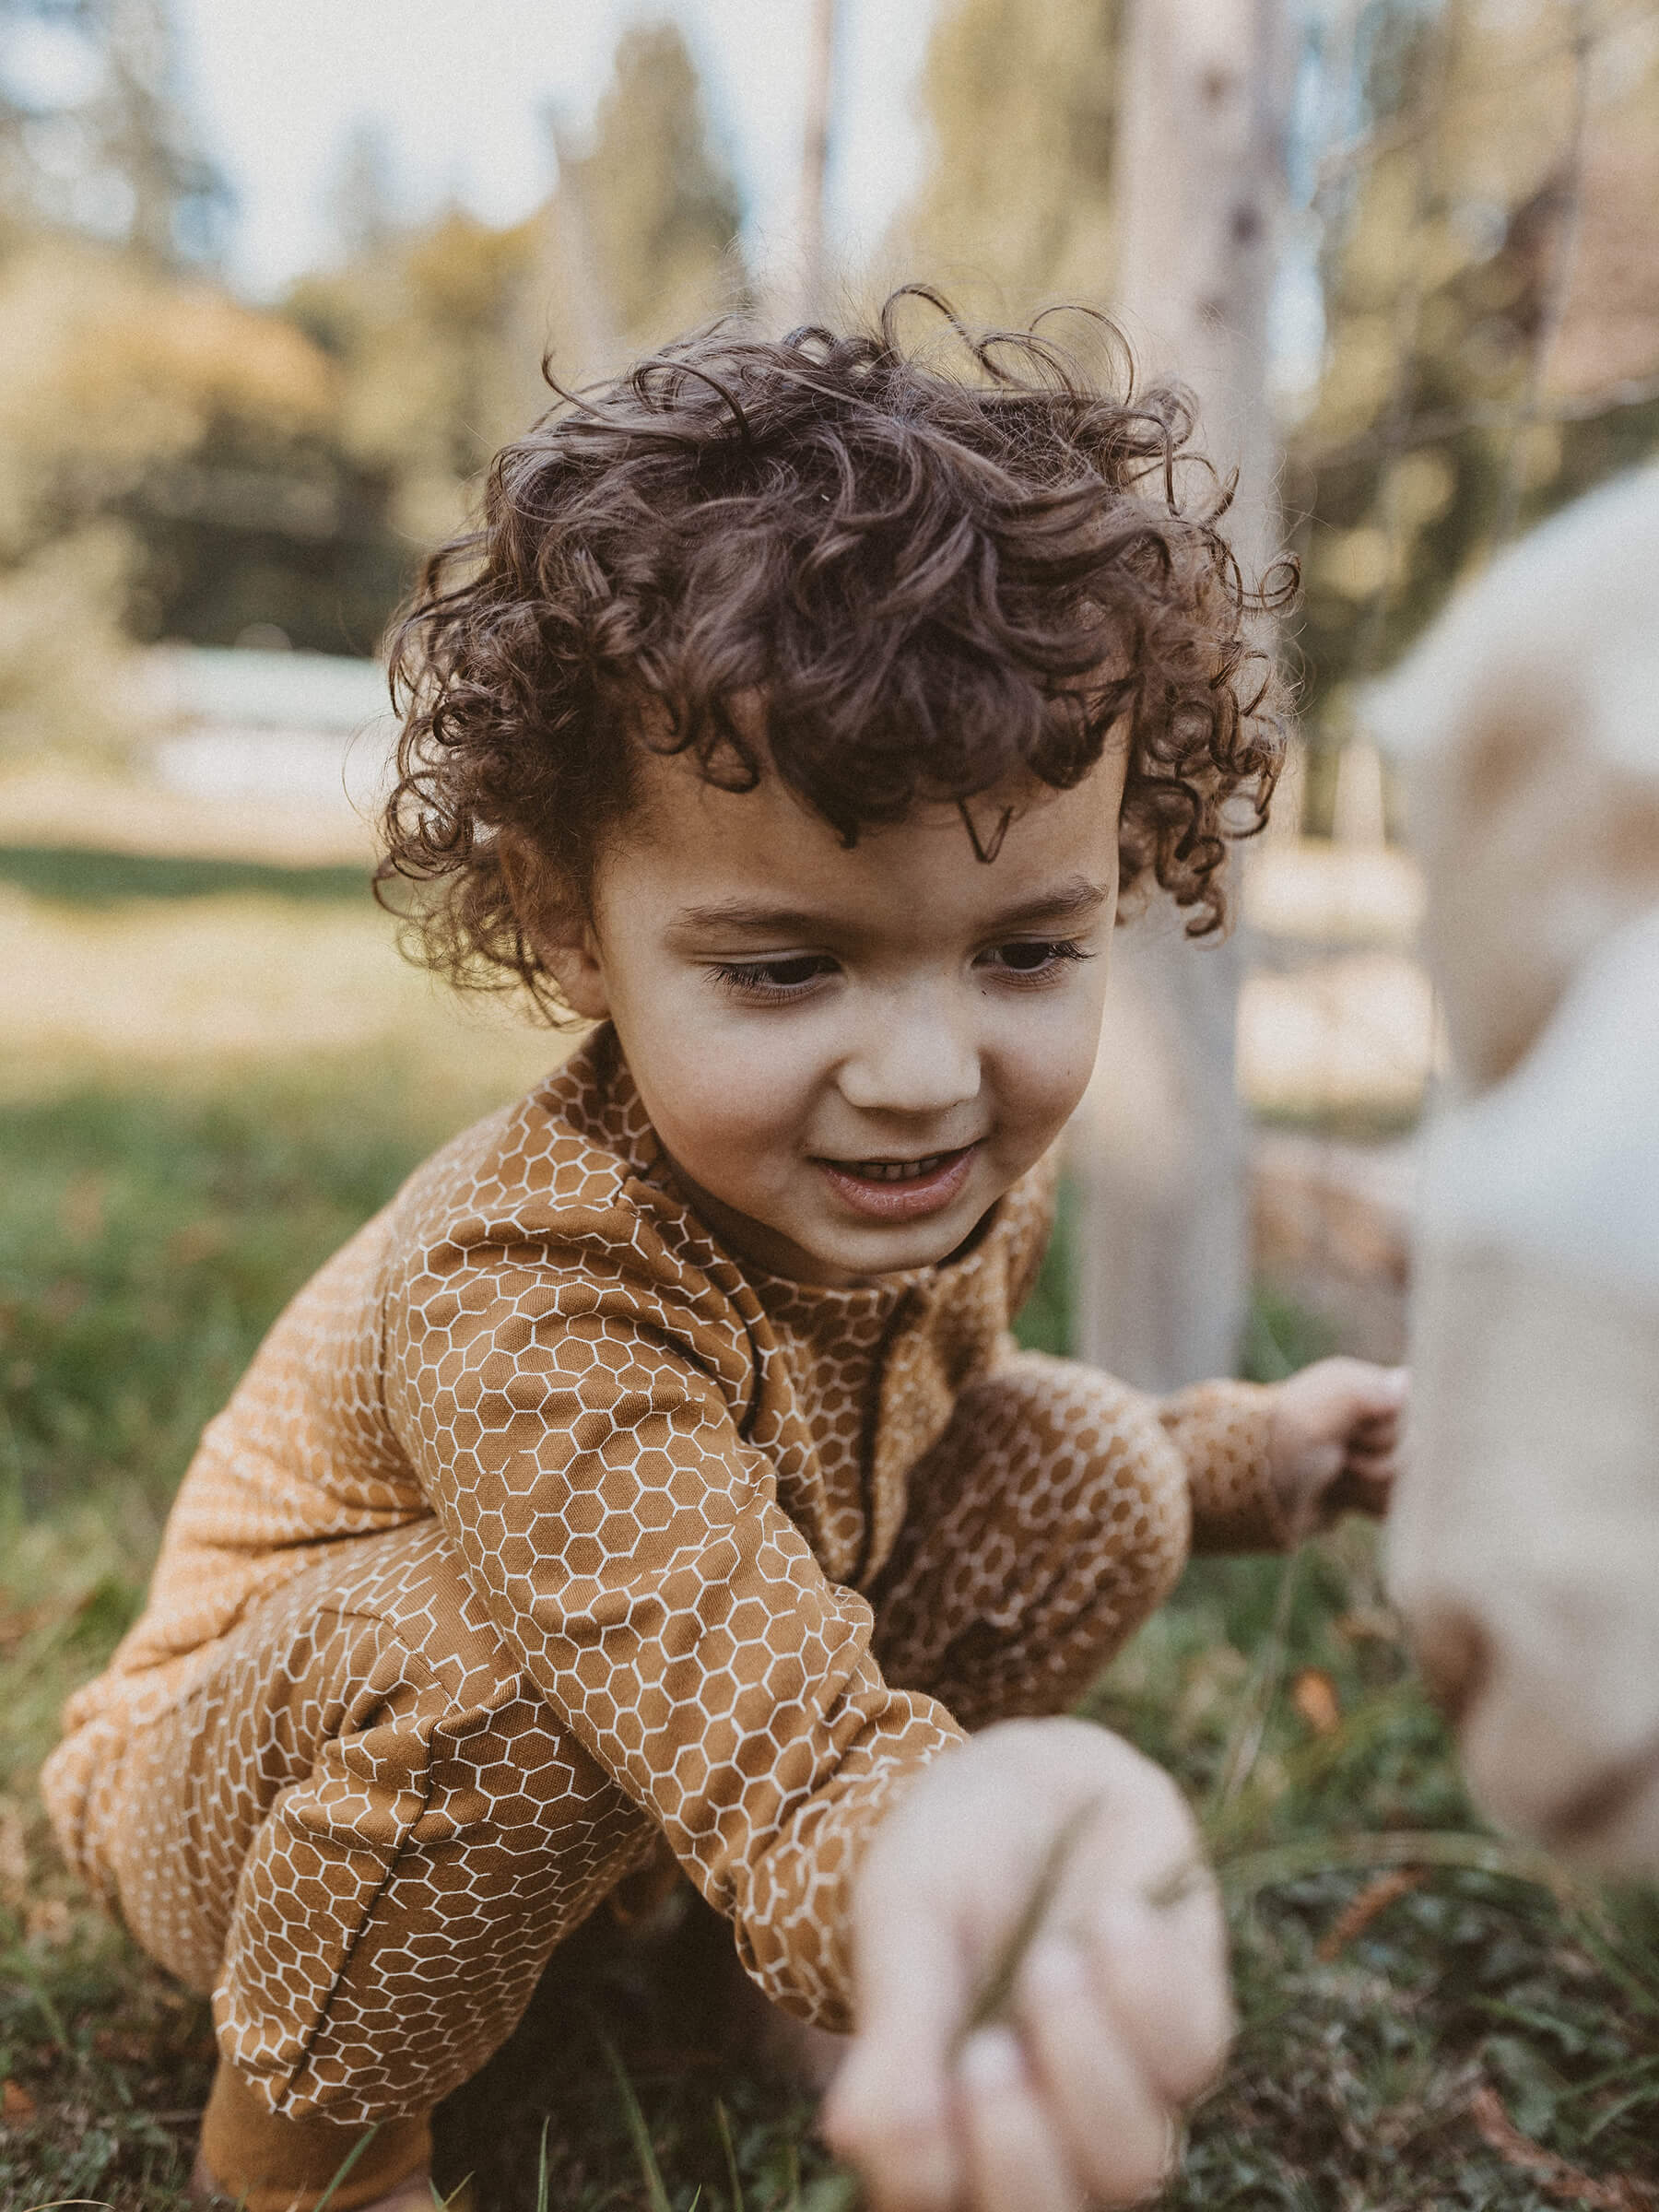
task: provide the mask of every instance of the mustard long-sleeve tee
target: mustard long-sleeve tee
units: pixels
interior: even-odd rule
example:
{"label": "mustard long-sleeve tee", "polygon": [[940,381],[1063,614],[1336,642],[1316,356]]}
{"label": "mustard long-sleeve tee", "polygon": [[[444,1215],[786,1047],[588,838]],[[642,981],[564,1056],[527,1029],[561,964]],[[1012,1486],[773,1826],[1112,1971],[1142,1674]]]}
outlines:
{"label": "mustard long-sleeve tee", "polygon": [[[200,1444],[171,1517],[147,1609],[103,1675],[71,1701],[59,1775],[81,1724],[114,1711],[132,1727],[184,1693],[215,1643],[253,1604],[333,1546],[437,1514],[502,1637],[584,1747],[655,1821],[705,1896],[733,1921],[748,1964],[826,2018],[845,2010],[845,1890],[861,1847],[894,1790],[962,1733],[937,1699],[888,1684],[871,1653],[870,1588],[905,1516],[907,1474],[942,1435],[963,1385],[995,1364],[1039,1266],[1051,1219],[1053,1168],[1045,1162],[1003,1197],[964,1248],[943,1264],[841,1289],[770,1277],[724,1251],[673,1184],[612,1031],[604,1028],[541,1087],[436,1155],[294,1300]],[[1242,1546],[1279,1537],[1265,1467],[1266,1392],[1207,1383],[1162,1407],[1162,1432],[1186,1458],[1196,1541]]]}

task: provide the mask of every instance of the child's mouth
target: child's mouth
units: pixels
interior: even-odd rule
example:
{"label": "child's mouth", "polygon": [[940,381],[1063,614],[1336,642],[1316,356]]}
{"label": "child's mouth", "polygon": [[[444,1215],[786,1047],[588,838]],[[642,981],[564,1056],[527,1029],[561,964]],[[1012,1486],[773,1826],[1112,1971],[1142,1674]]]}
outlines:
{"label": "child's mouth", "polygon": [[857,1212],[887,1220],[912,1219],[938,1211],[954,1201],[966,1181],[980,1146],[976,1144],[908,1159],[886,1159],[842,1160],[820,1158],[817,1162],[839,1196]]}

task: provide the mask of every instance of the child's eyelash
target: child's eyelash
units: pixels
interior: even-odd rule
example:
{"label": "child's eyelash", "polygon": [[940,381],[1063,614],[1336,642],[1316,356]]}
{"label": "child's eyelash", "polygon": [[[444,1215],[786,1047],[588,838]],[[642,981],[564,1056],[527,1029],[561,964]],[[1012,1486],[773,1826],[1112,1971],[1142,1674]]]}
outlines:
{"label": "child's eyelash", "polygon": [[[801,955],[770,961],[712,963],[710,972],[720,985],[750,1000],[789,1000],[802,995],[807,987],[833,967],[824,955]],[[1060,963],[1090,959],[1096,956],[1077,939],[1019,940],[992,948],[1002,957],[1003,972],[1017,981],[1041,981]],[[1006,958],[1010,952],[1033,956],[1029,966],[1018,966]]]}
{"label": "child's eyelash", "polygon": [[[719,983],[739,994],[753,999],[788,999],[798,995],[825,971],[825,964],[818,956],[804,956],[762,962],[714,963],[710,971]],[[805,971],[789,975],[788,971]]]}
{"label": "child's eyelash", "polygon": [[[995,951],[1004,956],[1003,964],[1010,975],[1037,978],[1057,962],[1089,960],[1096,956],[1077,939],[1064,940],[1021,940],[995,947]],[[1006,958],[1011,951],[1037,956],[1030,967],[1023,968],[1012,965]]]}

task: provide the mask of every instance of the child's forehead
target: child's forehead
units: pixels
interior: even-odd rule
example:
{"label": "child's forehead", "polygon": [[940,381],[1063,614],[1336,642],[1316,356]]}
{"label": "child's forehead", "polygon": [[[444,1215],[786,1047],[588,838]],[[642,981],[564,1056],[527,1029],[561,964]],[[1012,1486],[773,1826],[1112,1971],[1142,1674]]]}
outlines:
{"label": "child's forehead", "polygon": [[741,841],[765,841],[786,829],[799,838],[825,840],[838,850],[873,849],[903,837],[949,838],[988,857],[1018,822],[1039,819],[1073,793],[1088,792],[1094,802],[1109,792],[1121,801],[1128,748],[1108,742],[1097,762],[1065,792],[1024,770],[965,798],[920,796],[896,820],[865,823],[852,843],[758,749],[754,780],[738,786],[718,761],[712,774],[691,749],[663,750],[641,747],[629,824],[649,838],[672,842],[683,840],[694,822],[718,821]]}
{"label": "child's forehead", "polygon": [[754,898],[802,897],[853,907],[877,900],[901,907],[910,892],[965,906],[998,900],[1062,877],[1101,884],[1115,878],[1117,830],[1124,779],[1124,753],[1117,747],[1069,790],[1060,791],[1026,775],[964,800],[920,800],[898,821],[866,827],[851,844],[774,771],[763,770],[752,789],[732,790],[711,781],[689,754],[648,754],[641,759],[634,806],[617,849],[636,897],[645,886],[700,907],[735,906]]}

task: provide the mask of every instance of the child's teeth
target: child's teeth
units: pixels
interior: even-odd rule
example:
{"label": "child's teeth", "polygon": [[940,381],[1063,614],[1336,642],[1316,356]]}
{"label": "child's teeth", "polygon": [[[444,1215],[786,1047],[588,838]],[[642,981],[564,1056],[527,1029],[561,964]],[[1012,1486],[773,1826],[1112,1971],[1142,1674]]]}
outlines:
{"label": "child's teeth", "polygon": [[916,1179],[937,1169],[946,1156],[933,1155],[915,1161],[904,1162],[869,1160],[858,1162],[858,1172],[866,1179],[894,1181]]}

